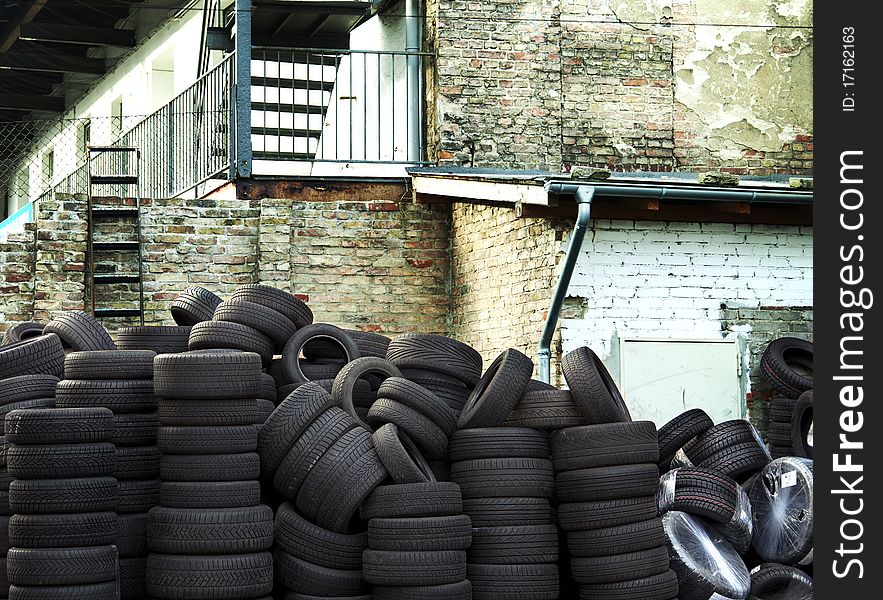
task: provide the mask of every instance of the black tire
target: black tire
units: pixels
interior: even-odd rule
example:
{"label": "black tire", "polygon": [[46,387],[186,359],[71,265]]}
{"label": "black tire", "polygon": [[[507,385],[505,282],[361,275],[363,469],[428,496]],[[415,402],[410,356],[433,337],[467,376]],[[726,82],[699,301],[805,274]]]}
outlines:
{"label": "black tire", "polygon": [[652,549],[666,544],[665,534],[661,519],[653,518],[643,521],[608,527],[573,531],[567,532],[567,547],[572,557],[592,557],[623,554]]}
{"label": "black tire", "polygon": [[115,580],[106,582],[80,585],[46,586],[9,586],[9,600],[116,600],[120,598],[118,585]]}
{"label": "black tire", "polygon": [[599,584],[614,583],[657,576],[666,573],[669,569],[669,561],[668,550],[664,544],[654,548],[617,555],[611,555],[577,558],[573,558],[571,562],[571,572],[574,580],[581,584]]}
{"label": "black tire", "polygon": [[467,578],[471,582],[474,600],[556,600],[559,596],[559,576],[557,564],[523,565],[468,564]]}
{"label": "black tire", "polygon": [[146,566],[147,560],[145,555],[139,557],[127,558],[119,560],[119,578],[120,600],[139,600],[146,597]]}
{"label": "black tire", "polygon": [[551,437],[553,461],[556,471],[565,471],[577,469],[645,463],[656,464],[659,460],[659,447],[656,427],[651,421],[635,421],[623,423],[610,423],[568,428],[553,433]]}
{"label": "black tire", "polygon": [[157,354],[180,353],[188,351],[188,342],[191,326],[132,326],[120,328],[117,333],[116,345],[119,350],[151,350]]}
{"label": "black tire", "polygon": [[104,512],[63,514],[17,514],[10,517],[8,527],[8,540],[11,547],[28,548],[63,548],[101,546],[115,543],[119,535],[119,520],[115,512],[105,511]]}
{"label": "black tire", "polygon": [[370,374],[386,378],[391,377],[401,378],[401,374],[397,368],[383,359],[372,357],[361,357],[353,360],[346,365],[335,378],[331,393],[336,403],[351,415],[361,426],[370,431],[370,427],[360,419],[356,413],[353,401],[353,394],[355,383],[364,376]]}
{"label": "black tire", "polygon": [[459,417],[457,426],[461,429],[498,426],[502,424],[519,401],[531,377],[533,370],[533,363],[528,357],[514,349],[507,349],[494,360],[476,384],[465,404]]}
{"label": "black tire", "polygon": [[258,354],[241,352],[229,353],[193,353],[161,355],[154,360],[154,383],[157,396],[190,400],[219,400],[233,398],[258,398],[261,388],[261,362]]}
{"label": "black tire", "polygon": [[0,380],[0,401],[2,405],[35,399],[55,397],[55,389],[59,379],[51,375],[43,374],[21,375]]}
{"label": "black tire", "polygon": [[9,327],[4,333],[0,346],[8,345],[16,342],[23,341],[42,335],[46,324],[34,322],[19,322]]}
{"label": "black tire", "polygon": [[191,326],[198,323],[211,320],[215,309],[223,301],[220,297],[208,290],[199,286],[190,286],[171,303],[170,311],[175,322],[180,326]]}
{"label": "black tire", "polygon": [[358,426],[352,418],[340,408],[333,406],[321,413],[305,430],[285,455],[273,474],[273,484],[283,497],[295,502],[302,485],[313,468],[328,449],[332,446],[347,432]]}
{"label": "black tire", "polygon": [[113,434],[111,441],[117,446],[147,446],[156,445],[159,422],[157,412],[141,413],[121,414],[113,416]]}
{"label": "black tire", "polygon": [[440,373],[415,369],[408,369],[404,368],[400,370],[405,378],[423,387],[433,393],[438,398],[447,404],[456,414],[461,411],[471,392],[471,388],[461,381]]}
{"label": "black tire", "polygon": [[120,559],[144,557],[149,553],[149,548],[147,542],[147,534],[148,516],[147,512],[136,513],[119,515],[118,522],[119,535],[113,542],[117,547]]}
{"label": "black tire", "polygon": [[472,388],[482,376],[482,356],[471,347],[459,341],[441,335],[412,333],[399,336],[389,344],[386,359],[399,368],[422,369],[441,372],[463,382]]}
{"label": "black tire", "polygon": [[559,555],[558,531],[555,525],[525,526],[478,527],[473,529],[472,543],[468,553],[469,562],[480,564],[532,564],[557,563]]}
{"label": "black tire", "polygon": [[367,538],[369,547],[376,550],[403,552],[456,551],[466,550],[471,545],[473,532],[470,518],[464,514],[438,517],[394,518],[374,518],[369,521]]}
{"label": "black tire", "polygon": [[115,510],[119,500],[119,491],[117,479],[111,477],[17,480],[9,483],[9,507],[17,514],[44,514],[100,512]]}
{"label": "black tire", "polygon": [[400,377],[390,377],[381,383],[376,392],[378,398],[384,398],[396,401],[421,413],[431,420],[449,437],[453,434],[457,427],[457,418],[453,410],[442,400],[429,390],[416,383]]}
{"label": "black tire", "polygon": [[114,350],[106,350],[68,353],[65,359],[65,379],[81,379],[85,380],[112,379],[140,379],[153,380],[153,362],[156,354],[148,350]]}
{"label": "black tire", "polygon": [[451,467],[451,481],[459,484],[464,498],[491,497],[525,497],[552,498],[554,483],[554,475],[551,461],[543,459],[502,458],[504,459],[479,459],[454,463]]}
{"label": "black tire", "polygon": [[276,577],[286,589],[296,593],[329,598],[341,598],[364,595],[370,591],[370,587],[363,581],[361,569],[348,570],[334,569],[315,564],[296,557],[278,548],[274,552]]}
{"label": "black tire", "polygon": [[24,445],[7,445],[6,450],[7,469],[10,475],[19,479],[41,479],[91,477],[99,477],[113,474],[116,454],[114,445],[108,442],[91,443]]}
{"label": "black tire", "polygon": [[785,396],[791,398],[796,398],[802,393],[813,388],[812,374],[813,368],[813,344],[808,341],[791,337],[782,337],[769,342],[761,357],[760,364],[761,373],[773,389]]}
{"label": "black tire", "polygon": [[116,413],[142,413],[155,411],[157,407],[156,395],[154,391],[154,383],[150,380],[61,380],[56,387],[56,406],[67,409],[74,408],[83,408],[104,407]]}
{"label": "black tire", "polygon": [[249,554],[234,554],[215,556],[198,555],[194,556],[171,555],[154,553],[147,556],[146,583],[147,592],[152,596],[172,600],[185,600],[196,598],[203,600],[221,600],[233,598],[255,598],[269,594],[273,586],[273,559],[269,551]]}
{"label": "black tire", "polygon": [[254,420],[252,424],[263,425],[272,414],[276,408],[273,401],[264,399],[258,399],[256,402],[256,411]]}
{"label": "black tire", "polygon": [[809,390],[801,394],[796,403],[794,408],[790,425],[790,432],[791,444],[794,456],[813,459],[813,447],[809,436],[813,423],[813,391]]}
{"label": "black tire", "polygon": [[23,586],[36,585],[64,585],[98,583],[115,580],[117,572],[117,551],[115,545],[106,545],[86,548],[45,548],[35,549],[11,548],[7,556],[7,573],[10,584]]}
{"label": "black tire", "polygon": [[269,550],[273,543],[273,512],[268,506],[259,505],[245,508],[227,508],[196,511],[192,509],[178,509],[162,507],[155,507],[149,512],[148,537],[150,549],[158,553],[191,555],[246,554]]}
{"label": "black tire", "polygon": [[324,389],[314,384],[306,384],[299,387],[282,402],[264,424],[258,437],[258,451],[261,457],[261,468],[264,475],[269,476],[273,474],[292,446],[317,417],[335,405],[334,400]]}
{"label": "black tire", "polygon": [[771,457],[765,447],[753,441],[727,447],[714,454],[702,462],[699,466],[715,470],[742,483],[764,467],[771,461]]}
{"label": "black tire", "polygon": [[64,366],[64,349],[58,336],[54,334],[47,334],[0,347],[0,380],[22,375],[45,374],[59,378],[63,376]]}
{"label": "black tire", "polygon": [[425,454],[428,459],[435,460],[444,456],[447,451],[448,439],[443,430],[430,419],[421,413],[401,403],[391,400],[380,398],[372,405],[367,414],[367,423],[375,428],[387,423],[393,423],[411,438]]}
{"label": "black tire", "polygon": [[374,585],[395,586],[439,585],[463,581],[466,577],[466,553],[461,551],[402,552],[367,549],[363,555],[363,577],[366,582]]}
{"label": "black tire", "polygon": [[160,488],[160,504],[167,508],[208,509],[249,507],[258,505],[261,500],[261,493],[259,481],[255,480],[239,480],[241,481],[219,482],[196,481],[192,482],[180,482],[162,481]]}
{"label": "black tire", "polygon": [[489,428],[459,429],[451,437],[448,448],[448,460],[453,463],[469,460],[489,458],[529,458],[548,459],[550,454],[549,435],[543,432],[528,428],[508,427],[491,427]]}
{"label": "black tire", "polygon": [[271,308],[258,304],[240,299],[231,298],[230,300],[221,303],[215,310],[213,320],[236,323],[257,330],[272,340],[276,350],[281,350],[287,341],[297,331],[297,326],[283,314]]}
{"label": "black tire", "polygon": [[348,533],[351,529],[351,521],[356,518],[361,504],[388,475],[373,446],[371,435],[361,428],[354,428],[342,435],[317,462],[307,476],[297,496],[296,503],[299,512],[306,518],[324,528],[341,533]]}
{"label": "black tire", "polygon": [[562,361],[562,369],[570,391],[579,409],[592,425],[613,422],[626,422],[631,420],[629,412],[615,383],[600,358],[589,347],[581,347],[565,355]]}
{"label": "black tire", "polygon": [[463,500],[463,512],[470,517],[473,527],[537,526],[546,525],[554,522],[552,509],[548,499],[532,497],[494,497],[490,498],[467,498]]}
{"label": "black tire", "polygon": [[261,378],[261,390],[257,399],[262,399],[271,401],[275,405],[277,398],[277,389],[274,378],[266,373],[262,373]]}
{"label": "black tire", "polygon": [[183,455],[162,455],[160,462],[160,477],[164,483],[172,481],[183,482],[233,482],[254,480],[259,477],[260,469],[260,459],[257,453],[245,453],[241,454]]}
{"label": "black tire", "polygon": [[0,420],[5,421],[5,416],[11,412],[27,409],[51,408],[55,406],[55,398],[41,398],[39,399],[35,399],[7,404],[5,405],[0,405]]}
{"label": "black tire", "polygon": [[762,445],[762,440],[751,423],[743,419],[734,419],[717,424],[697,436],[692,440],[684,445],[683,449],[686,456],[694,465],[699,465],[715,454],[726,448],[740,444],[754,442],[758,445]]}
{"label": "black tire", "polygon": [[634,600],[639,598],[643,600],[669,600],[676,598],[683,600],[688,597],[679,594],[679,578],[673,571],[669,570],[661,574],[650,577],[619,582],[603,584],[581,585],[579,591],[579,600]]}
{"label": "black tire", "polygon": [[[410,586],[394,587],[374,586],[373,600],[472,600],[472,585],[467,579],[456,583],[433,586]],[[371,597],[363,599],[351,599],[354,600],[371,600]],[[318,600],[304,598],[303,600]],[[293,600],[302,600],[298,597]]]}
{"label": "black tire", "polygon": [[301,368],[301,362],[299,358],[304,345],[313,340],[321,340],[338,345],[345,357],[345,362],[349,363],[361,356],[355,342],[342,330],[334,325],[323,323],[316,323],[299,329],[286,343],[282,353],[283,372],[287,380],[292,383],[304,383],[310,381]]}
{"label": "black tire", "polygon": [[[237,398],[213,400],[190,400],[182,401],[174,399],[166,399],[160,397],[158,401],[158,411],[156,416],[159,422],[166,426],[227,426],[246,425],[255,423],[258,414],[256,401],[248,398]],[[156,429],[153,433],[155,444],[156,434]]]}
{"label": "black tire", "polygon": [[48,445],[109,442],[112,438],[114,430],[113,412],[104,408],[64,409],[44,408],[34,408],[7,412],[4,423],[7,443],[27,445]]}
{"label": "black tire", "polygon": [[797,600],[810,600],[813,596],[813,581],[806,573],[794,567],[773,563],[765,563],[760,565],[751,572],[751,596],[762,600],[766,598],[793,598]]}
{"label": "black tire", "polygon": [[563,502],[585,502],[629,498],[654,495],[658,489],[659,479],[658,468],[655,463],[623,465],[611,467],[600,467],[567,471],[558,474],[556,480],[556,497]]}
{"label": "black tire", "polygon": [[83,312],[79,311],[72,311],[56,315],[44,328],[44,334],[52,333],[57,334],[64,346],[74,351],[117,350],[116,346],[111,336],[100,322]]}
{"label": "black tire", "polygon": [[120,447],[116,449],[116,462],[115,477],[119,480],[149,480],[154,479],[160,475],[161,454],[155,446],[135,446],[133,447]]}
{"label": "black tire", "polygon": [[204,321],[193,326],[188,341],[188,349],[192,351],[196,350],[229,349],[255,353],[259,355],[266,365],[271,361],[274,354],[274,348],[272,340],[264,334],[250,327],[236,323],[221,321]]}
{"label": "black tire", "polygon": [[255,303],[277,311],[286,317],[299,329],[305,327],[313,322],[313,315],[306,303],[286,292],[270,286],[258,284],[247,284],[237,288],[230,299],[240,300]]}
{"label": "black tire", "polygon": [[588,421],[578,409],[569,390],[548,389],[546,388],[530,389],[531,383],[504,422],[504,426],[514,426],[529,427],[546,431],[551,431],[588,424]]}
{"label": "black tire", "polygon": [[701,409],[691,409],[677,416],[658,429],[659,450],[660,456],[659,463],[661,471],[668,471],[673,457],[678,451],[694,438],[712,428],[714,424],[710,417]]}
{"label": "black tire", "polygon": [[254,452],[257,448],[257,430],[250,424],[231,426],[161,426],[158,431],[157,447],[160,452],[167,454],[232,454]]}
{"label": "black tire", "polygon": [[285,502],[280,506],[275,519],[275,540],[278,547],[291,555],[314,564],[332,569],[349,570],[361,569],[363,552],[368,546],[368,535],[364,532],[350,534],[333,532],[318,526],[298,515],[291,503]]}
{"label": "black tire", "polygon": [[160,480],[156,479],[149,479],[147,480],[119,480],[119,494],[120,500],[117,506],[116,511],[121,514],[145,513],[160,503]]}
{"label": "black tire", "polygon": [[394,424],[390,423],[380,427],[372,436],[373,445],[380,459],[393,481],[398,484],[419,483],[434,481],[435,477],[430,466],[420,451],[405,433],[400,431]]}
{"label": "black tire", "polygon": [[[361,356],[368,356],[380,358],[385,358],[388,347],[391,340],[387,337],[376,333],[345,329],[344,332],[353,339],[359,349]],[[339,348],[334,344],[326,343],[320,340],[316,340],[305,345],[303,349],[304,358],[311,361],[319,359],[338,359],[343,358]]]}
{"label": "black tire", "polygon": [[391,485],[380,486],[364,501],[360,509],[361,519],[367,521],[376,518],[399,518],[461,515],[465,512],[460,487],[452,482],[430,482],[426,483]]}
{"label": "black tire", "polygon": [[590,529],[598,529],[635,523],[655,518],[657,514],[657,501],[655,494],[650,496],[576,503],[560,503],[557,508],[558,525],[564,530],[569,532]]}

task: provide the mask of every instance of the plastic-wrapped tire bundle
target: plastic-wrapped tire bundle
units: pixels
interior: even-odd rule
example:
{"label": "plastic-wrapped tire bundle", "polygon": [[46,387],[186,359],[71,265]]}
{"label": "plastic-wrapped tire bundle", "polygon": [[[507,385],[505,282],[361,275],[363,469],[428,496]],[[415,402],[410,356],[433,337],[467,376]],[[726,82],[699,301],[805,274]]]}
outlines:
{"label": "plastic-wrapped tire bundle", "polygon": [[807,458],[783,457],[773,461],[757,474],[748,487],[748,495],[753,508],[755,533],[751,545],[762,560],[788,565],[797,564],[806,565],[812,562],[812,552],[814,517],[813,492],[813,462]]}
{"label": "plastic-wrapped tire bundle", "polygon": [[115,472],[118,482],[120,499],[116,509],[119,518],[120,536],[118,543],[120,563],[121,595],[122,600],[143,598],[146,594],[144,565],[147,555],[147,514],[159,501],[160,492],[159,469],[159,452],[156,445],[158,425],[157,406],[153,382],[153,364],[156,354],[150,350],[106,350],[70,353],[65,360],[65,379],[59,385],[59,406],[65,407],[91,405],[102,406],[112,411],[115,426],[112,441],[116,448],[117,462]]}
{"label": "plastic-wrapped tire bundle", "polygon": [[794,567],[773,563],[764,563],[751,570],[751,600],[813,600],[813,581],[806,573]]}
{"label": "plastic-wrapped tire bundle", "polygon": [[152,598],[174,600],[193,597],[220,599],[260,598],[271,593],[273,585],[273,559],[269,551],[273,542],[273,511],[261,503],[259,476],[260,464],[257,452],[257,400],[262,390],[261,358],[253,352],[226,352],[169,354],[157,356],[154,366],[156,387],[160,398],[160,426],[157,443],[161,453],[160,474],[160,505],[150,510],[147,527],[148,543],[151,552],[146,558],[146,591]]}
{"label": "plastic-wrapped tire bundle", "polygon": [[651,421],[630,421],[589,425],[563,429],[552,434],[552,458],[555,466],[559,524],[567,533],[571,577],[578,584],[580,598],[602,598],[606,599],[649,598],[670,600],[678,596],[677,579],[670,569],[661,523],[655,509],[659,477],[659,446],[656,428]]}
{"label": "plastic-wrapped tire bundle", "polygon": [[671,568],[677,573],[678,585],[678,599],[683,600],[744,600],[748,597],[751,586],[751,577],[742,559],[731,545],[709,525],[695,516],[679,511],[668,511],[662,518],[668,543]]}
{"label": "plastic-wrapped tire bundle", "polygon": [[13,513],[8,524],[9,553],[6,557],[10,599],[19,600],[43,595],[54,598],[85,597],[106,600],[118,599],[119,567],[116,543],[119,533],[117,515],[113,512],[118,500],[118,486],[114,476],[113,415],[109,410],[100,408],[17,410],[6,415],[5,426],[10,443],[5,452],[9,473],[13,478],[9,490],[9,505]]}
{"label": "plastic-wrapped tire bundle", "polygon": [[451,481],[460,485],[463,497],[464,511],[472,521],[472,545],[468,552],[467,578],[472,582],[472,595],[477,600],[492,600],[499,597],[536,600],[558,597],[560,587],[557,562],[559,551],[558,536],[549,502],[553,492],[554,473],[549,456],[549,435],[543,431],[520,427],[489,427],[457,430],[453,435],[449,447],[451,466]]}

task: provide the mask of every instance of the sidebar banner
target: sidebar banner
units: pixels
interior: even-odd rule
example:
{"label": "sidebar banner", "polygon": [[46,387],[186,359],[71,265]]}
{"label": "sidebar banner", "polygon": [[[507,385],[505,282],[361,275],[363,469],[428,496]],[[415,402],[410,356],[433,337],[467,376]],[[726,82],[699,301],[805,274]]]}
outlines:
{"label": "sidebar banner", "polygon": [[880,113],[880,53],[872,2],[820,2],[815,2],[814,47],[814,279],[814,399],[819,402],[814,427],[815,516],[814,561],[815,597],[824,600],[860,600],[883,597],[881,558],[883,498],[883,441],[881,331],[878,303],[883,302],[881,288],[883,221],[879,210],[883,166],[876,142]]}

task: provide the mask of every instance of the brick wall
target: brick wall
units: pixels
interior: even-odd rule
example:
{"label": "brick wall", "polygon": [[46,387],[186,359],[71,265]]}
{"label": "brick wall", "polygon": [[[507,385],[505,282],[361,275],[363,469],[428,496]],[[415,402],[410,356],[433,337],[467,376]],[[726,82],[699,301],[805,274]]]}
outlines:
{"label": "brick wall", "polygon": [[[454,337],[472,345],[482,354],[487,365],[504,348],[515,347],[536,362],[537,345],[544,325],[554,283],[557,277],[557,266],[563,254],[562,239],[565,230],[572,228],[572,222],[531,218],[517,218],[513,208],[461,203],[454,203],[452,210],[451,257],[452,314],[451,333]],[[560,340],[557,334],[553,340],[553,381],[561,381],[557,361]]]}
{"label": "brick wall", "polygon": [[31,320],[34,309],[34,288],[36,227],[32,224],[27,224],[24,232],[9,235],[5,243],[0,243],[0,299],[0,324],[6,323],[4,327],[19,322]]}
{"label": "brick wall", "polygon": [[748,0],[735,12],[725,3],[690,0],[657,1],[633,0],[500,0],[482,3],[459,0],[434,0],[427,5],[429,41],[439,58],[427,88],[430,119],[430,158],[449,165],[564,170],[578,164],[622,171],[696,171],[721,170],[753,175],[812,174],[812,3],[789,4],[784,0]]}

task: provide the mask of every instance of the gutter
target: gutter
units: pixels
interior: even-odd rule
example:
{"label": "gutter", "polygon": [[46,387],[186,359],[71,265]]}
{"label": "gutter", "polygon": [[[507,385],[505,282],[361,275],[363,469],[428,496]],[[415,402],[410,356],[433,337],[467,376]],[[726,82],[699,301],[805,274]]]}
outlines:
{"label": "gutter", "polygon": [[575,227],[569,241],[562,270],[556,285],[538,346],[539,376],[542,381],[550,383],[551,341],[558,322],[561,308],[567,293],[582,243],[589,225],[592,200],[597,197],[605,197],[732,202],[746,202],[750,204],[773,204],[804,205],[812,202],[812,192],[763,191],[733,188],[717,188],[701,189],[666,185],[587,183],[576,183],[568,181],[550,181],[545,184],[546,192],[552,194],[574,196],[578,206],[578,213]]}

